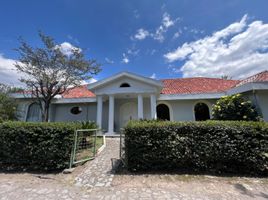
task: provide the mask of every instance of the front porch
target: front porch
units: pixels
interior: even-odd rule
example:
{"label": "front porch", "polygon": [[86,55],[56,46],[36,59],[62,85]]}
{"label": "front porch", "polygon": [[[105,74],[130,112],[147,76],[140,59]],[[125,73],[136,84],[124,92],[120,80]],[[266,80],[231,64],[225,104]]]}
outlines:
{"label": "front porch", "polygon": [[97,96],[97,112],[96,121],[100,129],[103,129],[107,136],[114,136],[119,134],[121,128],[125,126],[129,120],[146,119],[156,119],[156,105],[157,107],[156,98],[156,94],[113,94],[111,95],[101,95]]}
{"label": "front porch", "polygon": [[153,79],[140,76],[131,73],[123,72],[114,76],[95,83],[89,85],[88,88],[91,91],[96,95],[97,106],[96,117],[96,121],[100,129],[106,129],[107,134],[112,134],[119,131],[123,127],[124,127],[129,120],[142,119],[156,119],[156,108],[157,104],[156,101],[159,94],[162,89],[162,82]]}

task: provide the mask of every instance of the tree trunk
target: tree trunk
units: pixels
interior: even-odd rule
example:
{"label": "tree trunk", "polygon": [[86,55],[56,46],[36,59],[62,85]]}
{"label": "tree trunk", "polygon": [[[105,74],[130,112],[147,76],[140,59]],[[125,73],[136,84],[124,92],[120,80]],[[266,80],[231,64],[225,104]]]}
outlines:
{"label": "tree trunk", "polygon": [[49,112],[50,102],[46,102],[44,108],[44,122],[48,122],[49,120]]}

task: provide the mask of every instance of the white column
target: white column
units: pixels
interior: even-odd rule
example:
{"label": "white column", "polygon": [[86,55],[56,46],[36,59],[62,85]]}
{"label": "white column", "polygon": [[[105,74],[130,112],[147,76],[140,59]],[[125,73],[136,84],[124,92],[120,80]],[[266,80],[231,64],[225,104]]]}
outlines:
{"label": "white column", "polygon": [[138,119],[143,119],[143,98],[141,94],[138,94]]}
{"label": "white column", "polygon": [[109,118],[108,131],[109,133],[113,133],[114,131],[114,97],[115,96],[111,95],[109,97]]}
{"label": "white column", "polygon": [[156,113],[156,98],[155,94],[151,94],[150,96],[151,108],[151,117],[152,119],[156,119],[157,118]]}
{"label": "white column", "polygon": [[97,117],[96,122],[97,120],[97,124],[99,127],[99,129],[102,129],[102,114],[103,100],[102,96],[97,96]]}

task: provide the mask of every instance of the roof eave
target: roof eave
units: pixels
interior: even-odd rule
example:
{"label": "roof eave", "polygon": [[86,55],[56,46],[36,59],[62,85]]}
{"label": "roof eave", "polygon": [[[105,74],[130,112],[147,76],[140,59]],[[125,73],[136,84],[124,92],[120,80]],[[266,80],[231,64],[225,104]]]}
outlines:
{"label": "roof eave", "polygon": [[188,94],[160,94],[158,100],[187,100],[204,99],[218,99],[227,94],[225,92],[221,92],[219,93],[204,93]]}

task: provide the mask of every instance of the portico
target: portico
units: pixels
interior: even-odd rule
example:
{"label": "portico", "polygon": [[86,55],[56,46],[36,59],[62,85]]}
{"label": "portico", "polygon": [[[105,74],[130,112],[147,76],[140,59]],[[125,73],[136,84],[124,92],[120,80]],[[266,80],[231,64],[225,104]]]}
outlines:
{"label": "portico", "polygon": [[[144,98],[148,99],[149,97],[151,106],[150,107],[150,111],[149,115],[150,117],[146,119],[156,119],[156,94],[144,94],[126,95],[127,97],[125,98],[121,96],[123,95],[116,95],[112,94],[110,95],[101,95],[97,96],[97,117],[96,121],[100,129],[102,129],[102,123],[103,115],[108,114],[108,133],[114,133],[115,131],[115,101],[118,100],[125,100],[125,101],[129,100],[129,103],[127,103],[123,103],[120,105],[118,105],[119,113],[119,118],[123,118],[122,117],[121,115],[125,115],[125,119],[130,120],[141,119],[145,119],[145,117],[144,116],[147,111],[144,111]],[[108,101],[108,113],[104,113],[103,110],[103,100]],[[132,107],[129,111],[129,108],[125,114],[122,110],[123,105],[128,106],[132,106]],[[125,120],[119,120],[119,126],[125,125]],[[136,100],[137,102],[137,106],[135,106]],[[136,97],[134,98],[130,98],[134,96]],[[131,103],[133,104],[127,105],[125,105]],[[134,102],[134,106],[131,105],[133,105]],[[137,110],[132,110],[135,109]],[[137,113],[136,115],[134,114]],[[148,112],[147,115],[148,117]]]}
{"label": "portico", "polygon": [[[103,124],[108,115],[108,122],[107,131],[109,134],[113,133],[117,130],[124,126],[129,120],[142,119],[156,119],[156,115],[157,97],[162,88],[162,83],[156,80],[138,76],[130,73],[123,72],[111,78],[105,79],[89,86],[91,91],[93,90],[96,95],[97,103],[97,112],[96,121],[100,129],[103,129]],[[108,104],[108,108],[105,113],[103,108],[104,103]],[[146,102],[146,107],[145,105],[144,101]]]}

